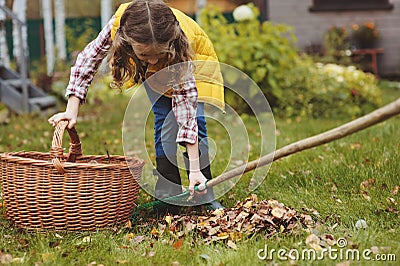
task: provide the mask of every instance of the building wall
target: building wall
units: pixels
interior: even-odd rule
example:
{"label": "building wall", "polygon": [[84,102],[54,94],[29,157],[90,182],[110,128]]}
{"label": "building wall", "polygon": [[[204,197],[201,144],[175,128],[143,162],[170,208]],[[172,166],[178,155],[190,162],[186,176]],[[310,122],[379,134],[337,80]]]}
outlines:
{"label": "building wall", "polygon": [[[192,14],[196,13],[196,0],[169,0],[165,2],[167,2],[169,6],[176,8],[188,14]],[[217,6],[222,10],[220,11],[227,12],[232,11],[239,3],[240,5],[240,1],[219,0],[207,0],[207,5],[212,5]]]}
{"label": "building wall", "polygon": [[393,10],[381,11],[357,11],[335,12],[310,12],[308,8],[312,6],[312,0],[269,0],[269,17],[271,21],[288,24],[295,28],[295,33],[298,39],[298,46],[303,49],[307,46],[313,44],[321,44],[323,34],[332,26],[344,26],[349,28],[354,23],[363,23],[367,21],[373,21],[376,25],[380,32],[381,39],[378,46],[384,48],[384,54],[378,56],[378,60],[379,72],[384,75],[398,74],[400,71],[400,0],[389,0],[394,6]]}

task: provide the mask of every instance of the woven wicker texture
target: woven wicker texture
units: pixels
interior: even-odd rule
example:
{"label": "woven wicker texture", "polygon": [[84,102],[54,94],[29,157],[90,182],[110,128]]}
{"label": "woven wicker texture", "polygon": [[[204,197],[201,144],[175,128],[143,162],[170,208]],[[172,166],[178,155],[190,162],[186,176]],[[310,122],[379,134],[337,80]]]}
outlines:
{"label": "woven wicker texture", "polygon": [[53,137],[52,146],[49,153],[37,152],[17,152],[0,154],[0,160],[2,183],[2,187],[7,218],[18,227],[26,229],[79,230],[92,230],[109,227],[127,222],[134,209],[139,189],[139,182],[144,162],[138,159],[121,156],[82,156],[80,140],[75,129],[67,129],[71,140],[69,153],[64,155],[62,147],[62,138],[68,121],[62,121],[56,125]]}

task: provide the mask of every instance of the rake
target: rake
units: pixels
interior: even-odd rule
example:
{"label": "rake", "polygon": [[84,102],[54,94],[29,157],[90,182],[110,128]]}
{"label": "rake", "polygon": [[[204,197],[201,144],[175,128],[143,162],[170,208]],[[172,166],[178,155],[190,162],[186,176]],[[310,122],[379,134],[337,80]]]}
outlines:
{"label": "rake", "polygon": [[[249,162],[222,174],[217,177],[195,187],[194,191],[203,191],[204,189],[211,188],[223,182],[265,165],[292,154],[331,142],[367,128],[371,126],[379,123],[399,114],[400,114],[400,98],[366,115],[335,128],[308,138],[298,141],[283,147],[258,159]],[[185,192],[162,200],[158,200],[140,205],[135,208],[131,217],[131,222],[136,222],[139,216],[143,216],[155,209],[164,208],[168,205],[166,202],[176,204],[187,202],[190,196],[189,190]]]}

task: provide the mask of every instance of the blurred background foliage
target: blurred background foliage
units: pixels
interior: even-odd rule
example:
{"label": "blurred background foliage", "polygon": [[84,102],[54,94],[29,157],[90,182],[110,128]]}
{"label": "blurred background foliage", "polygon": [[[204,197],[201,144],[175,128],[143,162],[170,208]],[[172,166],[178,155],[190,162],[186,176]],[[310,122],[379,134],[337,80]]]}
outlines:
{"label": "blurred background foliage", "polygon": [[[237,68],[242,71],[254,80],[267,98],[275,116],[291,118],[296,117],[356,117],[366,113],[378,107],[381,103],[381,96],[382,92],[378,85],[378,81],[374,75],[363,71],[351,61],[351,57],[347,53],[350,47],[349,37],[350,33],[343,27],[333,26],[324,36],[324,52],[311,54],[300,52],[296,46],[296,40],[293,27],[266,21],[260,24],[259,11],[253,4],[248,4],[254,13],[254,17],[240,21],[234,21],[215,6],[208,5],[201,14],[201,25],[212,41],[221,62]],[[45,57],[33,64],[33,78],[46,87],[50,84],[52,88],[52,93],[65,100],[64,93],[69,77],[69,71],[77,55],[98,33],[100,21],[96,18],[84,18],[72,24],[67,23],[66,36],[69,61],[57,63],[55,77],[49,77],[42,75]],[[100,70],[91,87],[93,92],[89,93],[88,104],[97,103],[102,100],[112,97],[115,91],[109,89],[110,77],[107,71]],[[248,104],[243,101],[242,97],[226,89],[226,101],[239,113],[252,114]],[[227,75],[224,80],[234,87],[239,77]],[[247,97],[256,97],[254,92],[249,88]],[[106,63],[101,67],[106,69]]]}
{"label": "blurred background foliage", "polygon": [[[380,105],[381,91],[377,85],[378,81],[371,73],[365,73],[353,66],[347,67],[332,63],[328,64],[316,63],[313,58],[304,53],[299,52],[295,45],[296,39],[293,33],[293,28],[287,25],[273,23],[268,21],[260,24],[258,19],[259,11],[253,5],[249,4],[255,14],[254,18],[243,21],[229,23],[217,7],[208,7],[202,12],[201,25],[211,39],[221,62],[231,65],[241,70],[253,79],[261,89],[268,100],[275,114],[281,117],[355,117],[367,113]],[[239,112],[250,112],[249,107],[240,97],[231,91],[227,91],[226,96],[227,103],[232,106]],[[224,77],[228,83],[234,84],[235,77]]]}

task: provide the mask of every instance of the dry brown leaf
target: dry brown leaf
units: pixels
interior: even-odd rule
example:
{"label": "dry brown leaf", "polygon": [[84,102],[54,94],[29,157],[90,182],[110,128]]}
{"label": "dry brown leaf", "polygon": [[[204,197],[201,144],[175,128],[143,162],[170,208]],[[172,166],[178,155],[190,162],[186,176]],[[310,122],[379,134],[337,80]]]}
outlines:
{"label": "dry brown leaf", "polygon": [[229,238],[234,241],[240,240],[242,237],[242,233],[240,232],[230,232],[229,234]]}
{"label": "dry brown leaf", "polygon": [[272,209],[271,214],[276,218],[280,219],[286,214],[286,210],[282,208],[278,207],[274,207],[276,208]]}
{"label": "dry brown leaf", "polygon": [[396,195],[397,195],[400,189],[400,186],[396,185],[394,189],[391,191],[390,192],[391,194]]}
{"label": "dry brown leaf", "polygon": [[228,247],[229,247],[235,250],[239,249],[237,247],[237,245],[232,241],[230,240],[229,239],[227,243]]}
{"label": "dry brown leaf", "polygon": [[315,250],[322,250],[322,247],[320,245],[320,239],[317,235],[313,234],[309,235],[306,239],[306,245],[309,246]]}
{"label": "dry brown leaf", "polygon": [[210,227],[208,231],[208,235],[212,236],[213,235],[217,234],[219,232],[220,228],[220,226],[215,226],[217,227]]}
{"label": "dry brown leaf", "polygon": [[251,208],[253,205],[253,201],[248,201],[242,206],[246,208]]}
{"label": "dry brown leaf", "polygon": [[184,239],[182,238],[181,238],[173,244],[172,247],[176,250],[180,249],[183,245],[183,243]]}
{"label": "dry brown leaf", "polygon": [[133,233],[129,233],[126,235],[126,239],[129,241],[130,241],[134,238],[134,234]]}
{"label": "dry brown leaf", "polygon": [[12,262],[13,258],[11,254],[4,254],[0,252],[0,264],[8,264]]}
{"label": "dry brown leaf", "polygon": [[151,235],[154,237],[158,237],[160,234],[158,230],[154,227],[153,227],[151,231]]}
{"label": "dry brown leaf", "polygon": [[141,243],[141,242],[145,240],[146,237],[144,236],[136,236],[133,241],[135,241],[133,242],[137,245]]}
{"label": "dry brown leaf", "polygon": [[42,261],[46,263],[52,261],[54,261],[55,257],[54,259],[54,254],[52,253],[45,253],[41,254]]}
{"label": "dry brown leaf", "polygon": [[[158,228],[153,226],[151,233],[152,237],[159,237],[165,226],[169,225],[169,229],[172,236],[178,241],[187,233],[193,232],[203,238],[203,242],[207,244],[217,241],[236,241],[242,239],[243,234],[251,236],[258,232],[264,232],[264,237],[270,237],[279,232],[286,232],[301,228],[310,228],[316,225],[310,215],[299,213],[295,210],[287,207],[283,204],[275,200],[263,200],[258,203],[257,196],[253,195],[242,202],[237,202],[233,208],[229,208],[208,213],[209,216],[200,216],[196,215],[190,216],[172,216],[146,223],[146,227],[159,222]],[[172,241],[171,246],[175,243]],[[318,248],[318,246],[313,247]]]}
{"label": "dry brown leaf", "polygon": [[225,213],[223,209],[217,209],[213,211],[212,215],[213,215],[217,217],[222,217],[224,214]]}
{"label": "dry brown leaf", "polygon": [[375,179],[371,178],[370,178],[366,180],[365,179],[362,183],[361,181],[360,188],[363,190],[371,187],[375,185]]}
{"label": "dry brown leaf", "polygon": [[397,203],[395,199],[390,197],[388,197],[387,200],[388,202],[394,205],[397,205]]}
{"label": "dry brown leaf", "polygon": [[218,240],[222,240],[227,239],[229,238],[229,234],[225,232],[217,234]]}
{"label": "dry brown leaf", "polygon": [[333,235],[329,234],[325,234],[321,236],[321,245],[326,246],[332,246],[336,245],[336,241]]}
{"label": "dry brown leaf", "polygon": [[368,193],[367,191],[363,191],[362,194],[363,197],[368,201],[372,200],[371,199],[371,198]]}
{"label": "dry brown leaf", "polygon": [[171,226],[172,217],[168,215],[166,217],[165,215],[165,220],[169,226],[170,224]]}

